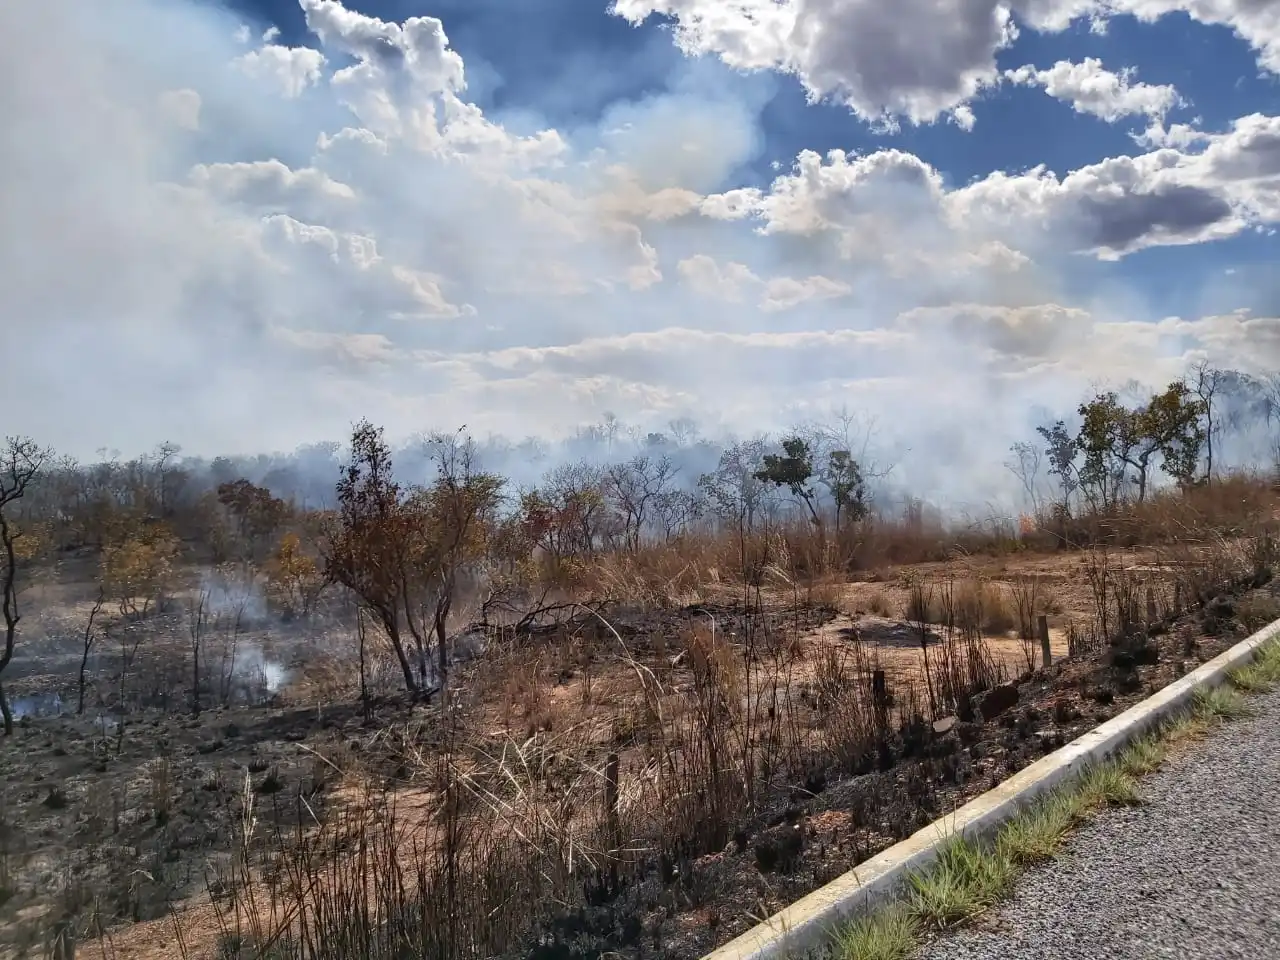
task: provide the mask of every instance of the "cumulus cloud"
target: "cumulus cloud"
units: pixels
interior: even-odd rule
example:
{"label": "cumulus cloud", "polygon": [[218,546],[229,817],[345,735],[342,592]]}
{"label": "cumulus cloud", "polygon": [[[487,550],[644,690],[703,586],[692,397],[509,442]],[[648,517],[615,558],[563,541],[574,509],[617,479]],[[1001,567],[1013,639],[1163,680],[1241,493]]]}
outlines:
{"label": "cumulus cloud", "polygon": [[[778,410],[856,405],[913,437],[977,428],[967,459],[998,464],[1010,438],[1026,435],[1030,401],[1068,404],[1097,376],[1165,378],[1198,351],[1237,364],[1277,361],[1277,321],[1252,314],[1138,323],[1106,303],[1072,300],[1057,277],[1064,257],[1122,258],[1150,246],[1194,243],[1272,226],[1280,219],[1280,119],[1252,114],[1213,134],[1164,124],[1154,90],[1095,66],[1030,78],[1099,114],[1122,109],[1151,119],[1147,151],[1058,172],[1041,167],[954,183],[926,159],[901,150],[803,152],[771,182],[750,184],[740,170],[761,151],[760,99],[685,73],[667,89],[610,106],[597,122],[559,131],[528,116],[509,128],[468,99],[465,67],[439,18],[379,19],[332,0],[299,0],[309,33],[287,48],[271,30],[257,41],[225,12],[197,0],[119,0],[110,4],[0,4],[9,52],[0,62],[0,120],[10,135],[0,159],[0,304],[13,363],[0,391],[15,428],[83,456],[105,446],[134,451],[168,437],[199,453],[252,452],[342,436],[363,415],[398,433],[465,423],[476,432],[562,434],[610,409],[638,424],[689,414],[746,430],[785,426]],[[819,94],[840,97],[869,118],[951,116],[964,128],[974,121],[966,100],[998,79],[992,55],[1020,22],[1055,30],[1098,5],[1047,0],[1004,6],[972,0],[729,2],[619,0],[616,12],[636,20],[656,11],[678,20],[677,39],[691,51],[715,51],[737,67],[793,69]],[[910,45],[906,27],[936,29],[938,43]],[[920,62],[902,73],[909,48]]]}
{"label": "cumulus cloud", "polygon": [[[1280,18],[1267,0],[899,0],[893,3],[863,0],[614,0],[612,11],[634,24],[656,15],[674,21],[676,42],[689,53],[718,55],[728,64],[743,69],[773,69],[796,75],[812,97],[838,100],[867,121],[891,125],[900,117],[915,123],[929,123],[948,115],[964,129],[972,129],[975,118],[969,102],[1000,81],[995,55],[1016,40],[1020,24],[1042,32],[1059,32],[1085,18],[1101,33],[1110,17],[1127,14],[1148,22],[1180,12],[1199,22],[1229,28],[1256,49],[1260,68],[1280,73]],[[1076,65],[1075,75],[1044,79],[1065,93],[1083,80],[1096,90],[1070,100],[1093,113],[1108,96],[1102,87],[1111,82]],[[1157,88],[1127,94],[1130,104],[1146,106]],[[928,42],[921,42],[921,31],[928,31]]]}
{"label": "cumulus cloud", "polygon": [[255,79],[270,80],[277,84],[282,95],[294,99],[319,81],[326,58],[318,51],[307,47],[292,48],[268,43],[259,48],[235,59],[233,63],[248,76]]}
{"label": "cumulus cloud", "polygon": [[793,234],[815,239],[845,262],[900,263],[911,265],[986,251],[992,264],[1014,269],[1035,257],[1055,251],[1085,253],[1109,260],[1152,246],[1188,244],[1226,237],[1275,219],[1280,118],[1252,115],[1237,120],[1230,131],[1185,138],[1186,148],[1162,147],[1146,154],[1109,158],[1059,176],[1041,166],[1017,175],[998,171],[961,187],[948,188],[937,170],[915,155],[888,149],[860,157],[833,150],[825,157],[809,150],[801,153],[793,171],[777,178],[767,190],[739,190],[705,200],[702,207],[716,217],[753,220],[763,234]]}
{"label": "cumulus cloud", "polygon": [[1005,72],[1005,78],[1017,85],[1041,87],[1048,96],[1070,104],[1076,112],[1093,115],[1111,124],[1127,116],[1140,115],[1161,120],[1170,109],[1182,102],[1173,85],[1152,85],[1141,82],[1131,82],[1136,71],[1130,67],[1118,73],[1106,70],[1098,58],[1086,58],[1083,62],[1058,61],[1049,69],[1039,70],[1029,65]]}

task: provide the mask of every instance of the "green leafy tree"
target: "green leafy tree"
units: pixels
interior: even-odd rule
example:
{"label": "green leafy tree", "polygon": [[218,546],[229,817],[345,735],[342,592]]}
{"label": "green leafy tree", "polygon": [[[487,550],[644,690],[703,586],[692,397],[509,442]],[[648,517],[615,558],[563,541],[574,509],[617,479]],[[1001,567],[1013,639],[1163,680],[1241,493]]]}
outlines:
{"label": "green leafy tree", "polygon": [[1067,429],[1064,421],[1059,420],[1050,426],[1039,426],[1036,431],[1046,443],[1044,452],[1049,464],[1049,474],[1057,478],[1060,494],[1060,507],[1063,513],[1069,512],[1072,497],[1081,485],[1076,459],[1080,449],[1075,438]]}
{"label": "green leafy tree", "polygon": [[1205,405],[1184,382],[1175,381],[1135,410],[1124,407],[1114,392],[1100,394],[1079,408],[1082,424],[1077,444],[1084,454],[1084,464],[1080,472],[1082,482],[1099,494],[1103,508],[1114,506],[1122,496],[1127,482],[1136,487],[1137,500],[1142,503],[1149,489],[1152,470],[1158,461],[1166,474],[1185,485],[1193,481],[1205,442]]}
{"label": "green leafy tree", "polygon": [[826,463],[821,472],[820,481],[827,488],[835,506],[835,527],[838,532],[844,521],[855,522],[864,518],[868,512],[865,484],[862,468],[848,450],[832,450],[828,454]]}
{"label": "green leafy tree", "polygon": [[1079,406],[1078,411],[1082,421],[1076,444],[1084,456],[1079,472],[1081,486],[1096,508],[1110,509],[1118,503],[1123,494],[1130,468],[1136,465],[1134,451],[1139,439],[1138,423],[1132,412],[1121,405],[1116,392],[1106,392]]}
{"label": "green leafy tree", "polygon": [[1202,398],[1185,383],[1174,381],[1163,392],[1154,396],[1140,412],[1140,427],[1147,445],[1155,447],[1161,458],[1161,469],[1170,477],[1185,487],[1194,482],[1200,460],[1206,444],[1211,424],[1209,420],[1210,401]]}
{"label": "green leafy tree", "polygon": [[786,487],[792,495],[805,505],[814,524],[820,527],[821,521],[818,509],[818,496],[813,484],[815,478],[813,450],[809,442],[801,437],[793,436],[781,440],[782,454],[765,454],[763,467],[754,474],[757,479],[777,487]]}

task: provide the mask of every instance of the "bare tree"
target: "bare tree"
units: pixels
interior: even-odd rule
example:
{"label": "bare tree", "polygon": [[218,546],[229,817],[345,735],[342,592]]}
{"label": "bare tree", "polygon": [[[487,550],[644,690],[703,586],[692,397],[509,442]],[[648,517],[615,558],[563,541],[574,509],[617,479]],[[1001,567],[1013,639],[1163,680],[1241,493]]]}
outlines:
{"label": "bare tree", "polygon": [[84,710],[87,666],[92,647],[95,640],[94,623],[106,600],[106,588],[100,586],[98,595],[87,621],[83,636],[82,657],[79,669],[78,682],[78,694],[77,715],[82,715]]}
{"label": "bare tree", "polygon": [[1012,457],[1004,465],[1020,482],[1033,512],[1039,513],[1040,503],[1037,483],[1042,463],[1043,451],[1033,443],[1020,441],[1013,444],[1011,448]]}
{"label": "bare tree", "polygon": [[693,444],[698,438],[699,430],[696,422],[691,417],[683,416],[669,420],[668,427],[669,434],[678,446],[687,446]]}
{"label": "bare tree", "polygon": [[602,422],[600,427],[602,435],[605,439],[608,450],[612,451],[622,426],[621,422],[615,413],[607,410],[603,415]]}
{"label": "bare tree", "polygon": [[701,476],[697,484],[722,522],[732,523],[741,537],[751,535],[758,515],[769,492],[769,486],[755,474],[762,469],[768,444],[763,437],[751,440],[737,442],[721,453],[715,471]]}
{"label": "bare tree", "polygon": [[634,552],[640,548],[645,523],[655,499],[665,492],[678,471],[667,455],[656,457],[640,454],[628,461],[606,468],[604,478],[606,492],[622,525],[625,548]]}
{"label": "bare tree", "polygon": [[[503,478],[477,469],[475,442],[460,429],[457,433],[432,435],[425,442],[438,471],[436,481],[418,497],[428,528],[422,541],[423,553],[418,569],[427,582],[426,595],[430,597],[430,624],[435,636],[438,681],[442,696],[446,696],[449,670],[448,623],[466,573],[483,552],[485,533],[502,498]],[[411,629],[420,637],[410,615]]]}
{"label": "bare tree", "polygon": [[[4,647],[0,655],[0,676],[13,659],[18,625],[21,619],[18,600],[19,589],[17,544],[22,535],[12,515],[13,505],[25,496],[33,481],[51,458],[51,452],[25,437],[8,437],[0,454],[0,546],[3,550],[2,601],[5,630]],[[0,685],[0,710],[6,735],[13,735],[13,716],[2,687]]]}
{"label": "bare tree", "polygon": [[211,591],[207,588],[201,586],[195,597],[189,599],[187,605],[188,634],[192,656],[192,685],[191,690],[193,715],[198,715],[201,710],[200,686],[201,682],[201,656],[205,632],[208,620]]}
{"label": "bare tree", "polygon": [[1211,366],[1207,360],[1201,359],[1192,365],[1185,379],[1189,388],[1202,404],[1205,423],[1205,482],[1212,482],[1215,462],[1215,441],[1221,436],[1223,424],[1219,422],[1216,399],[1227,383],[1229,374],[1225,371]]}

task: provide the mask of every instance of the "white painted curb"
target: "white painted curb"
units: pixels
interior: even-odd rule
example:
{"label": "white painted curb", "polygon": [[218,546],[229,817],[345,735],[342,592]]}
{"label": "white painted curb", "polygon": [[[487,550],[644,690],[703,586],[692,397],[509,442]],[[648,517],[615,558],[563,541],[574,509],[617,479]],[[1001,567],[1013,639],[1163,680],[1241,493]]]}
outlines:
{"label": "white painted curb", "polygon": [[787,907],[764,922],[705,956],[702,960],[781,960],[830,946],[834,929],[866,913],[895,894],[910,872],[926,868],[946,841],[960,833],[969,838],[988,838],[1027,805],[1080,772],[1081,768],[1106,760],[1164,720],[1188,707],[1196,692],[1221,685],[1232,671],[1251,662],[1265,643],[1280,636],[1279,619],[1148,698],[1031,765],[989,791]]}

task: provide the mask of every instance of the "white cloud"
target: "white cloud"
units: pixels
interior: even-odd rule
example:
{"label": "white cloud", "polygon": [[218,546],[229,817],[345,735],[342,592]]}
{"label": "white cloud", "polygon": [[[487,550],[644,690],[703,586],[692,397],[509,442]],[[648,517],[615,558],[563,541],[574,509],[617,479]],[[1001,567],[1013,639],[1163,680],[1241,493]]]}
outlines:
{"label": "white cloud", "polygon": [[[948,115],[969,130],[975,121],[968,103],[1000,80],[994,57],[1017,37],[1019,23],[1044,32],[1060,32],[1079,19],[1088,19],[1094,32],[1103,32],[1109,17],[1127,13],[1146,21],[1181,12],[1202,23],[1226,26],[1257,49],[1261,68],[1280,73],[1280,14],[1269,0],[897,0],[681,0],[614,0],[612,11],[635,24],[655,15],[673,19],[677,44],[691,54],[718,54],[727,64],[744,69],[774,69],[796,75],[812,97],[838,99],[867,121],[891,126],[897,117],[924,124]],[[1093,96],[1078,98],[1083,105],[1097,103]]]}
{"label": "white cloud", "polygon": [[997,172],[959,188],[946,189],[938,172],[916,156],[892,149],[858,157],[834,150],[824,158],[809,150],[801,153],[792,172],[776,178],[768,190],[741,190],[704,200],[701,208],[712,217],[755,220],[764,235],[789,234],[821,239],[842,261],[853,263],[967,259],[983,249],[996,263],[1015,269],[1029,257],[1074,251],[1111,259],[1151,246],[1187,244],[1234,235],[1251,226],[1274,223],[1277,213],[1275,201],[1280,184],[1280,118],[1253,115],[1239,119],[1228,133],[1184,136],[1184,143],[1205,148],[1197,153],[1166,147],[1139,156],[1110,158],[1058,176],[1040,166],[1020,174]]}
{"label": "white cloud", "polygon": [[1131,115],[1143,115],[1156,119],[1163,118],[1168,111],[1183,102],[1172,85],[1155,85],[1131,82],[1135,72],[1131,67],[1117,73],[1105,69],[1099,59],[1087,58],[1081,62],[1058,61],[1049,69],[1039,70],[1029,65],[1005,72],[1005,77],[1015,84],[1042,87],[1047,95],[1070,104],[1077,113],[1090,114],[1109,123]]}
{"label": "white cloud", "polygon": [[326,60],[319,51],[308,47],[286,47],[269,43],[238,58],[233,63],[249,77],[272,81],[285,97],[297,98],[309,87],[317,84]]}
{"label": "white cloud", "polygon": [[701,296],[735,304],[753,300],[765,313],[787,310],[805,303],[834,299],[849,295],[853,289],[847,283],[816,275],[801,279],[785,276],[762,279],[743,263],[731,262],[721,264],[707,254],[697,254],[677,263],[677,270],[682,281]]}

